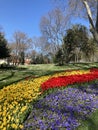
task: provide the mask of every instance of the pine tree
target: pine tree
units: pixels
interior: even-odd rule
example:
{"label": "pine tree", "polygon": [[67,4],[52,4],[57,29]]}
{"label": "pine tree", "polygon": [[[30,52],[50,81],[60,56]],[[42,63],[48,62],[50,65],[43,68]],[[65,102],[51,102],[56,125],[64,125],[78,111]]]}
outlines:
{"label": "pine tree", "polygon": [[7,45],[7,41],[4,37],[4,36],[0,31],[0,59],[6,58],[10,56],[10,52],[8,46]]}

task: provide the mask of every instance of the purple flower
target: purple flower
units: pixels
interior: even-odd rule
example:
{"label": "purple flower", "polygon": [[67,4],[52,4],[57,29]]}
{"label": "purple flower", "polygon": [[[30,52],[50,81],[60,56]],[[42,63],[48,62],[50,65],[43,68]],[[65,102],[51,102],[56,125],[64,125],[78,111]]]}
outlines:
{"label": "purple flower", "polygon": [[[96,93],[96,88],[94,88],[94,84],[91,85],[85,86],[78,88],[67,88],[60,90],[59,88],[58,91],[52,93],[43,98],[39,99],[36,103],[33,104],[32,111],[27,119],[24,124],[24,129],[22,130],[29,130],[29,128],[35,129],[39,128],[41,130],[45,130],[50,128],[53,130],[59,130],[59,128],[66,128],[66,130],[72,130],[79,126],[80,125],[79,121],[82,119],[85,119],[93,112],[98,108],[98,93]],[[31,123],[31,119],[33,123],[29,124],[30,121]],[[97,85],[98,87],[98,84]]]}

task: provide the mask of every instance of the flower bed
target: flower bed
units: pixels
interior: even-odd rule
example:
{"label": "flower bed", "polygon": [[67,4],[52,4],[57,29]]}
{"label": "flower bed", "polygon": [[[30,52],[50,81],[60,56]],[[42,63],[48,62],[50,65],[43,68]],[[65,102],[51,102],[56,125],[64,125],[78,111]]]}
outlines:
{"label": "flower bed", "polygon": [[[27,79],[22,82],[18,82],[20,83],[10,85],[0,90],[0,129],[5,130],[12,129],[16,129],[18,130],[23,128],[23,122],[26,117],[28,112],[29,112],[30,104],[33,100],[37,99],[38,96],[43,93],[42,92],[41,89],[44,90],[46,90],[50,88],[59,86],[60,88],[62,85],[67,86],[65,85],[76,83],[78,80],[78,82],[82,82],[84,78],[84,81],[88,81],[96,79],[98,79],[98,70],[96,69],[97,70],[91,69],[93,70],[84,70],[70,71],[60,72],[53,75],[43,76],[38,78],[32,79],[31,78],[27,80]],[[83,77],[84,75],[85,77],[85,78]],[[81,76],[82,78],[82,79],[80,78]],[[66,81],[65,79],[66,77]],[[94,78],[95,77],[97,78]]]}
{"label": "flower bed", "polygon": [[81,74],[77,73],[74,75],[71,74],[67,76],[64,76],[60,75],[59,77],[55,77],[51,78],[45,82],[43,83],[42,83],[41,87],[43,91],[44,91],[51,88],[58,87],[66,86],[70,84],[78,83],[82,83],[92,81],[98,79],[98,69],[94,70],[96,69],[91,69],[90,72],[86,73],[81,73],[83,74],[79,73]]}
{"label": "flower bed", "polygon": [[83,120],[85,119],[93,112],[98,108],[98,87],[96,89],[96,86],[98,86],[98,83],[94,83],[90,85],[88,86],[90,87],[84,86],[80,86],[80,89],[76,88],[67,88],[62,90],[58,89],[58,91],[52,93],[43,98],[39,99],[36,103],[34,103],[32,107],[32,111],[26,121],[25,121],[23,130],[37,129],[44,130],[50,129],[55,130],[63,129],[70,130],[75,130],[80,124],[79,120]]}
{"label": "flower bed", "polygon": [[9,86],[4,88],[0,90],[0,129],[2,130],[6,130],[11,128],[16,129],[22,129],[23,126],[22,125],[24,118],[25,120],[26,113],[27,113],[29,109],[29,105],[31,101],[36,99],[41,93],[40,88],[40,84],[44,81],[46,81],[48,77],[46,77],[42,76],[44,77],[34,79],[34,80],[20,82],[16,84],[10,85]]}

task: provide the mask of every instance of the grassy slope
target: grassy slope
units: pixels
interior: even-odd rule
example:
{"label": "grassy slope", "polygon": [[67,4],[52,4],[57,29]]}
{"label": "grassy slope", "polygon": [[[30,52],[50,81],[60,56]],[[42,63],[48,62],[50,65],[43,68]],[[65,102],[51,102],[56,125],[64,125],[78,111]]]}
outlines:
{"label": "grassy slope", "polygon": [[[42,75],[50,73],[57,71],[67,70],[70,69],[68,70],[73,69],[85,69],[94,67],[98,67],[98,63],[88,64],[84,64],[86,63],[82,64],[68,64],[70,65],[59,67],[61,66],[47,65],[38,65],[29,67],[29,69],[34,71],[35,73],[35,69],[37,73],[38,71],[40,75]],[[98,110],[90,116],[87,120],[83,121],[81,121],[82,123],[81,122],[82,125],[76,130],[98,130]],[[51,89],[50,91],[52,91]],[[44,98],[44,95],[43,96]]]}
{"label": "grassy slope", "polygon": [[[98,67],[98,63],[89,64],[85,64],[85,63],[83,64],[69,64],[65,66],[56,66],[52,64],[46,65],[48,64],[44,65],[37,65],[21,66],[17,67],[14,71],[13,69],[11,70],[0,70],[0,88],[4,87],[6,85],[10,84],[14,82],[22,79],[30,75],[40,76],[43,75],[52,74],[53,72],[73,69],[85,69],[94,67]],[[98,130],[98,110],[94,113],[93,113],[91,117],[87,120],[82,122],[82,126],[79,127],[78,130]]]}
{"label": "grassy slope", "polygon": [[15,82],[16,82],[25,78],[26,77],[30,76],[31,75],[36,76],[40,76],[54,73],[54,72],[73,69],[85,69],[93,67],[98,67],[98,63],[92,63],[94,64],[87,63],[89,64],[85,63],[81,63],[83,64],[68,64],[64,66],[57,66],[53,64],[46,64],[30,65],[23,65],[25,66],[21,65],[16,68],[17,69],[4,70],[0,69],[0,88],[4,88],[3,87]]}
{"label": "grassy slope", "polygon": [[82,121],[81,122],[82,125],[76,129],[79,130],[98,130],[98,109],[87,119],[88,120]]}

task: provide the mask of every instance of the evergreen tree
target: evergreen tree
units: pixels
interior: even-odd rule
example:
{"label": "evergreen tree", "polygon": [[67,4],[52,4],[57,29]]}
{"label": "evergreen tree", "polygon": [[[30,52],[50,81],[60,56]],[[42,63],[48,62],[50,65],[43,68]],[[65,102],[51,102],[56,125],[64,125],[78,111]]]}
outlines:
{"label": "evergreen tree", "polygon": [[6,58],[10,56],[9,49],[8,48],[6,39],[5,39],[3,34],[0,32],[0,59]]}
{"label": "evergreen tree", "polygon": [[[66,35],[63,40],[64,42],[63,47],[62,45],[64,52],[64,54],[66,58],[65,59],[66,63],[71,62],[69,61],[73,61],[78,62],[78,61],[80,57],[79,55],[80,51],[84,52],[85,54],[85,51],[88,49],[87,46],[88,48],[87,44],[89,39],[88,37],[88,33],[86,27],[81,25],[76,25],[72,27],[72,29],[67,30]],[[84,45],[86,48],[86,50],[84,49]],[[77,59],[77,61],[74,60]]]}
{"label": "evergreen tree", "polygon": [[64,57],[62,56],[64,56],[63,52],[61,48],[59,48],[59,49],[55,55],[54,60],[55,63],[58,63],[58,65],[63,65],[64,63]]}

